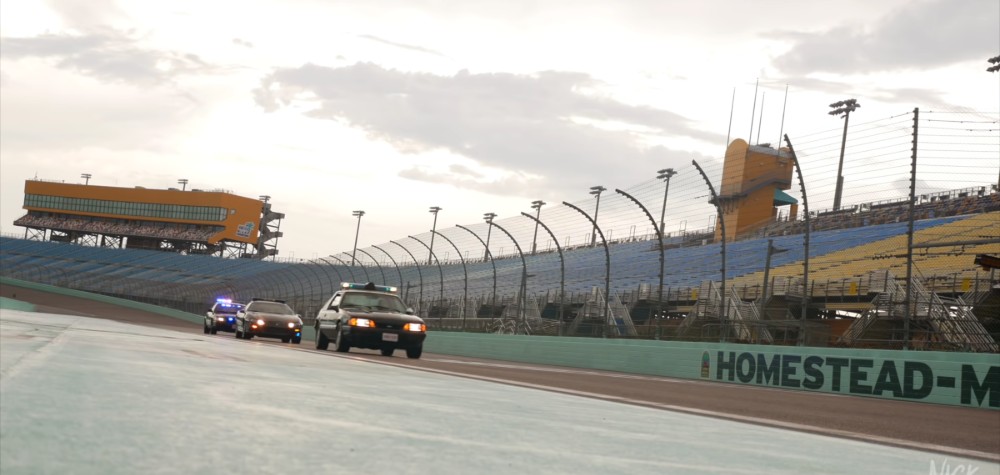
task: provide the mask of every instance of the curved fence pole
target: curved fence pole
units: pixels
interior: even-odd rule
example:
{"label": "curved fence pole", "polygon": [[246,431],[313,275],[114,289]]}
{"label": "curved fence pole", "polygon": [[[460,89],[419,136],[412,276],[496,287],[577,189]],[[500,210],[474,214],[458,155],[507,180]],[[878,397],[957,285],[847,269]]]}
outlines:
{"label": "curved fence pole", "polygon": [[[336,267],[336,264],[325,260],[325,258],[318,258],[318,260],[328,265],[337,275],[340,282],[345,282],[343,276]],[[336,285],[334,285],[333,292],[335,292],[339,287],[339,283]]]}
{"label": "curved fence pole", "polygon": [[[355,264],[361,267],[366,277],[365,282],[372,282],[372,281],[366,267],[359,261],[357,261],[352,255],[352,262],[353,262],[352,266]],[[346,256],[347,252],[342,252],[340,253]]]}
{"label": "curved fence pole", "polygon": [[419,262],[415,258],[413,254],[404,246],[395,241],[390,240],[389,242],[396,245],[402,249],[413,259],[416,270],[417,270],[419,282],[418,307],[417,312],[419,316],[423,309],[423,290],[424,286],[422,277],[422,273],[420,269]]}
{"label": "curved fence pole", "polygon": [[435,253],[433,253],[432,248],[419,239],[411,235],[412,236],[407,236],[414,240],[422,245],[428,249],[430,255],[436,263],[439,270],[440,277],[439,300],[439,305],[443,305],[444,298],[443,294],[444,288],[444,282],[443,269],[440,262]]}
{"label": "curved fence pole", "polygon": [[726,245],[727,239],[725,226],[724,213],[718,196],[714,188],[709,179],[702,169],[694,159],[692,163],[697,169],[705,181],[710,191],[712,198],[711,202],[715,205],[718,215],[718,222],[720,226],[722,239],[721,242],[721,271],[720,308],[720,320],[721,324],[720,337],[720,342],[725,342],[729,331],[727,310],[728,292],[726,288]]}
{"label": "curved fence pole", "polygon": [[563,201],[562,203],[583,215],[586,219],[592,223],[594,228],[601,237],[603,246],[605,251],[606,261],[605,290],[605,301],[602,312],[602,317],[604,322],[602,336],[606,338],[609,323],[608,318],[610,303],[610,271],[611,265],[609,247],[602,231],[598,226],[596,221],[584,211],[573,204]]}
{"label": "curved fence pole", "polygon": [[656,229],[659,245],[659,281],[657,297],[658,298],[657,315],[659,315],[662,310],[663,295],[662,295],[664,272],[664,251],[663,236],[660,225],[659,227],[655,219],[644,205],[631,195],[621,190],[616,188],[615,191],[624,196],[638,206],[644,213],[653,225],[653,228]]}
{"label": "curved fence pole", "polygon": [[375,263],[379,270],[382,276],[382,284],[386,286],[388,281],[383,268],[379,262],[370,254],[362,249],[356,249],[359,251],[369,257]]}
{"label": "curved fence pole", "polygon": [[558,240],[548,226],[546,225],[537,218],[526,213],[522,212],[521,214],[526,217],[531,219],[542,226],[542,227],[550,236],[557,249],[560,260],[560,281],[559,302],[558,317],[559,319],[558,332],[559,337],[563,335],[563,315],[564,295],[565,273],[564,258],[562,249],[558,242]]}
{"label": "curved fence pole", "polygon": [[328,257],[336,260],[339,262],[346,268],[349,273],[351,277],[351,282],[357,282],[357,280],[353,272],[353,270],[346,262],[341,259],[340,259],[333,255],[329,255]]}
{"label": "curved fence pole", "polygon": [[493,284],[491,300],[490,319],[494,318],[496,297],[497,275],[495,262],[491,252],[490,251],[487,244],[477,235],[469,229],[461,225],[456,224],[457,227],[466,231],[473,235],[482,244],[483,244],[486,251],[486,255],[490,260],[493,271]]}
{"label": "curved fence pole", "polygon": [[[401,290],[405,288],[402,276],[401,271],[398,264],[394,259],[391,254],[386,251],[382,248],[376,245],[372,245],[373,248],[377,249],[386,255],[390,260],[393,264],[397,271],[399,279],[399,287]],[[408,294],[408,288],[404,291]],[[406,297],[404,294],[404,301]]]}
{"label": "curved fence pole", "polygon": [[463,332],[465,329],[466,310],[467,300],[468,274],[464,258],[459,249],[451,240],[441,233],[434,230],[431,232],[440,236],[452,245],[456,252],[462,264],[464,276],[464,281],[461,314]]}
{"label": "curved fence pole", "polygon": [[487,221],[491,226],[495,226],[510,238],[517,250],[522,262],[522,269],[521,284],[519,292],[520,320],[522,325],[526,325],[525,304],[526,301],[525,296],[527,280],[526,261],[520,245],[507,230],[492,220]]}
{"label": "curved fence pole", "polygon": [[800,326],[798,340],[798,345],[801,346],[805,345],[806,322],[808,307],[810,302],[809,281],[809,262],[810,240],[810,220],[808,202],[802,171],[792,144],[787,134],[785,134],[784,138],[788,146],[799,180],[802,195],[805,220],[803,274],[803,296]]}

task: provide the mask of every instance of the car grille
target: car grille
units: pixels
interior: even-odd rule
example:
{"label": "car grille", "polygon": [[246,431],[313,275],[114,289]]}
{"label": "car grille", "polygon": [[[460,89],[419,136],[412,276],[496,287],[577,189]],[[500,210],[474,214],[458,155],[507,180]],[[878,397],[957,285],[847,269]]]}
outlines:
{"label": "car grille", "polygon": [[404,323],[390,323],[376,322],[376,328],[387,329],[395,329],[399,330],[403,329]]}

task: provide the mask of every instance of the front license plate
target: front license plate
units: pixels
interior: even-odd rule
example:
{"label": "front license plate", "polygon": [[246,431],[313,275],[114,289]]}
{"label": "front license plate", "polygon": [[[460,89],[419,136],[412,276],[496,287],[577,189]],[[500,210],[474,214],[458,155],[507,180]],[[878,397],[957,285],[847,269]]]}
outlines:
{"label": "front license plate", "polygon": [[398,340],[398,334],[392,333],[383,333],[382,336],[382,340],[384,341],[393,342],[397,342]]}

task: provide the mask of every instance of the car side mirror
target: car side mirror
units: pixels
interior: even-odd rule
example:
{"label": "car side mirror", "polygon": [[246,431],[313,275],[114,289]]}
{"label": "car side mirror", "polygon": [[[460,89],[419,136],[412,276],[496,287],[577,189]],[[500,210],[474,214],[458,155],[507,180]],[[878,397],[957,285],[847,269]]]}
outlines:
{"label": "car side mirror", "polygon": [[405,312],[406,314],[413,315],[414,313],[414,309],[410,307],[408,307]]}

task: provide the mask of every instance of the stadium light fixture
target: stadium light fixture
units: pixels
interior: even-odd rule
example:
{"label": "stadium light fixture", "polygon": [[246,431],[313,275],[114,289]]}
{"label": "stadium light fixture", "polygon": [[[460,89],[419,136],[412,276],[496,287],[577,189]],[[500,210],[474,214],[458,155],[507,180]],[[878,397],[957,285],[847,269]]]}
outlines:
{"label": "stadium light fixture", "polygon": [[988,72],[996,72],[1000,71],[1000,56],[996,56],[987,60],[992,65],[985,70]]}
{"label": "stadium light fixture", "polygon": [[89,173],[83,173],[82,175],[81,173],[81,178],[83,178],[87,181],[85,181],[85,185],[89,185],[89,179],[93,176]]}
{"label": "stadium light fixture", "polygon": [[434,239],[436,228],[436,224],[438,212],[442,210],[442,208],[437,206],[433,206],[429,208],[429,212],[433,214],[434,218],[432,226],[430,243],[429,248],[428,265],[429,267],[432,263],[433,247],[434,243]]}
{"label": "stadium light fixture", "polygon": [[833,110],[827,113],[833,116],[843,116],[844,120],[844,126],[840,156],[838,165],[836,189],[834,198],[833,209],[836,211],[840,209],[843,189],[843,179],[842,172],[846,142],[846,138],[850,113],[861,106],[856,99],[846,99],[848,100],[839,101],[829,105]]}
{"label": "stadium light fixture", "polygon": [[531,253],[533,256],[536,252],[536,246],[537,236],[540,214],[541,207],[547,204],[541,200],[536,200],[531,203],[531,208],[536,210],[536,218]]}
{"label": "stadium light fixture", "polygon": [[596,244],[596,226],[599,209],[600,197],[602,192],[607,190],[602,186],[599,185],[590,187],[590,194],[596,196],[596,201],[594,217],[594,222],[595,224],[592,230],[592,238],[591,243],[592,245]]}
{"label": "stadium light fixture", "polygon": [[486,252],[484,252],[484,260],[489,258],[488,248],[490,240],[492,227],[492,223],[493,219],[498,215],[492,212],[488,212],[483,215],[485,221],[489,224],[488,229],[487,238],[485,244]]}
{"label": "stadium light fixture", "polygon": [[352,212],[352,216],[357,217],[356,236],[355,234],[354,248],[352,252],[352,260],[351,265],[354,266],[356,261],[355,257],[356,255],[358,238],[359,234],[361,217],[366,213],[362,210],[356,210]]}
{"label": "stadium light fixture", "polygon": [[177,183],[182,185],[182,191],[186,191],[186,185],[188,184],[189,180],[185,178],[184,178],[177,180]]}
{"label": "stadium light fixture", "polygon": [[658,171],[657,179],[665,180],[665,192],[661,211],[660,228],[660,232],[662,235],[665,231],[664,223],[665,213],[670,180],[671,177],[678,173],[672,168],[665,168]]}

